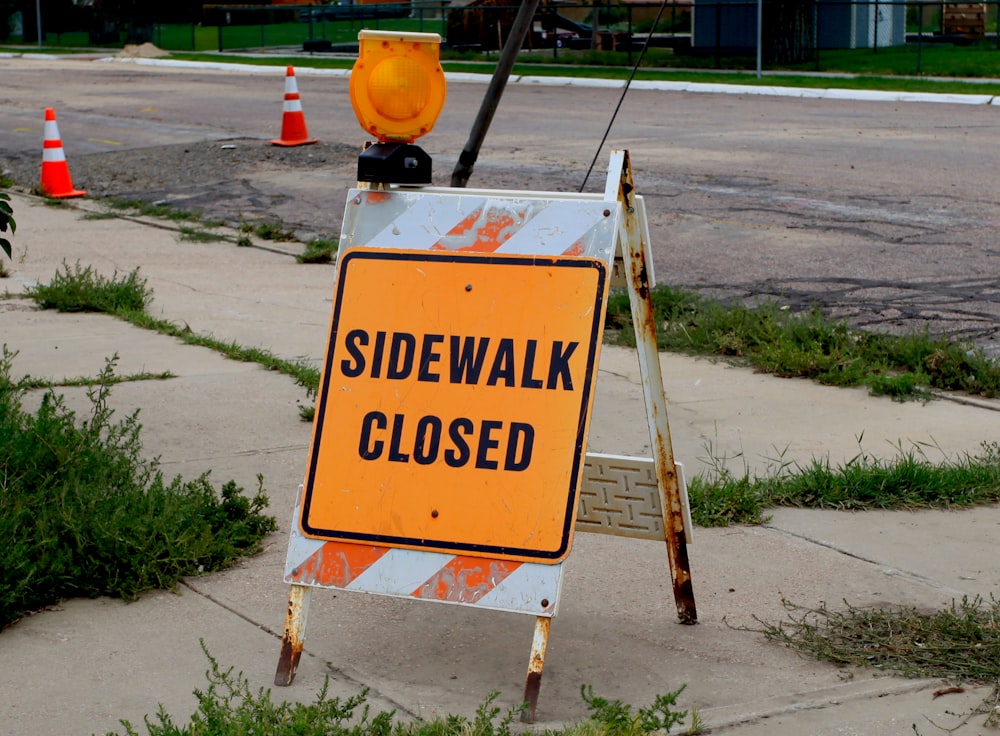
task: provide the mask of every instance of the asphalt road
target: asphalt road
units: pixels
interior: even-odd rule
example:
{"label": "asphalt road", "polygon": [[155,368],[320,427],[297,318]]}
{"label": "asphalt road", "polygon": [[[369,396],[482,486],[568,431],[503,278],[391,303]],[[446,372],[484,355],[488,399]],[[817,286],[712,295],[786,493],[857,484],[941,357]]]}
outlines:
{"label": "asphalt road", "polygon": [[[795,309],[817,305],[860,326],[883,330],[930,329],[973,338],[992,353],[1000,326],[997,236],[1000,214],[996,164],[1000,141],[1000,109],[996,106],[825,100],[632,90],[627,96],[585,189],[601,191],[609,150],[629,148],[639,190],[647,198],[657,278],[672,285],[702,289],[716,296],[776,300]],[[0,163],[26,184],[40,163],[42,108],[55,107],[75,184],[101,193],[164,199],[230,217],[278,216],[302,230],[337,233],[347,190],[355,178],[353,153],[365,139],[350,107],[346,77],[318,76],[299,69],[298,81],[310,133],[324,141],[319,147],[279,151],[265,143],[281,129],[282,74],[175,70],[108,62],[0,59]],[[509,189],[579,190],[619,98],[617,89],[513,85],[506,92],[468,186]],[[444,115],[422,143],[434,158],[436,183],[447,184],[486,88],[479,83],[451,83]],[[231,166],[217,163],[219,142],[234,139],[242,156]]]}

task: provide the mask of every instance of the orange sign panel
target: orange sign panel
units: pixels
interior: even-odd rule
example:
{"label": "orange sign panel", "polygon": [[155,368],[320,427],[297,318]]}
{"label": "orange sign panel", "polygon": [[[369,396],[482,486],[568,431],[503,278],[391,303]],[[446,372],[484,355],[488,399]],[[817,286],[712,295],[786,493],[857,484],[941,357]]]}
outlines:
{"label": "orange sign panel", "polygon": [[605,309],[607,273],[603,261],[587,258],[504,256],[355,248],[342,254],[299,525],[306,537],[530,561],[559,562],[569,553]]}

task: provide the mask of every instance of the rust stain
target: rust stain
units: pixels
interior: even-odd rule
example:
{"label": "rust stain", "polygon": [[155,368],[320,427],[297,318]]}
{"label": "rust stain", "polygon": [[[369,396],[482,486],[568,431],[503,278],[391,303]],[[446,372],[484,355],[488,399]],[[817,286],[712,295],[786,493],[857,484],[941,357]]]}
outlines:
{"label": "rust stain", "polygon": [[551,618],[538,617],[533,638],[528,671],[523,699],[527,706],[521,713],[521,721],[525,723],[534,723],[535,719],[546,650],[551,627]]}
{"label": "rust stain", "polygon": [[947,694],[965,693],[965,688],[957,686],[952,686],[937,690],[933,694],[932,700]]}
{"label": "rust stain", "polygon": [[282,641],[281,651],[274,681],[275,686],[289,686],[293,682],[299,659],[300,661],[303,646],[300,640],[297,647],[290,641],[287,638]]}
{"label": "rust stain", "polygon": [[541,676],[541,672],[529,672],[526,683],[525,692],[523,700],[528,706],[521,712],[520,719],[522,723],[533,724],[536,719],[537,703],[540,690]]}
{"label": "rust stain", "polygon": [[304,639],[305,621],[309,598],[309,590],[303,586],[293,585],[290,590],[281,650],[274,680],[276,686],[289,686],[294,679],[304,646]]}
{"label": "rust stain", "polygon": [[[681,496],[665,412],[665,396],[648,403],[650,418],[656,426],[654,448],[658,482],[663,498],[663,525],[675,602],[680,622],[684,624],[695,624],[697,619],[684,526]],[[626,151],[620,183],[619,199],[625,207],[624,225],[627,242],[621,244],[628,250],[629,274],[634,312],[637,344],[650,356],[657,356],[655,319],[650,291],[649,275],[646,267],[641,228],[634,201],[635,192],[629,158]],[[658,364],[648,369],[643,368],[643,382],[653,382],[647,387],[662,392],[662,382]]]}
{"label": "rust stain", "polygon": [[569,248],[563,252],[563,255],[570,256],[577,256],[583,254],[585,250],[584,244],[582,240],[578,240]]}
{"label": "rust stain", "polygon": [[390,199],[390,194],[383,191],[369,190],[367,197],[367,202],[370,204],[382,204]]}

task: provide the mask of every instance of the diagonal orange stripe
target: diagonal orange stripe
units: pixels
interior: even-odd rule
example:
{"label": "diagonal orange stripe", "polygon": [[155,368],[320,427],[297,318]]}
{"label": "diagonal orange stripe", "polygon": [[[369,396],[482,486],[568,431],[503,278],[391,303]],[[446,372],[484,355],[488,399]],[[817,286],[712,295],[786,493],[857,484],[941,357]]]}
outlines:
{"label": "diagonal orange stripe", "polygon": [[388,552],[390,548],[340,542],[326,542],[322,547],[294,570],[291,576],[296,582],[338,587],[344,587],[358,577]]}
{"label": "diagonal orange stripe", "polygon": [[457,556],[414,591],[412,595],[419,598],[431,598],[449,602],[475,603],[492,590],[521,566],[521,562],[464,556]]}
{"label": "diagonal orange stripe", "polygon": [[[465,244],[454,249],[461,252],[494,252],[516,232],[519,223],[509,214],[490,210],[486,212],[486,221],[476,227],[483,215],[483,208],[480,207],[468,215],[450,229],[444,236],[453,240],[460,239]],[[442,250],[446,248],[439,242],[431,246],[435,250]]]}

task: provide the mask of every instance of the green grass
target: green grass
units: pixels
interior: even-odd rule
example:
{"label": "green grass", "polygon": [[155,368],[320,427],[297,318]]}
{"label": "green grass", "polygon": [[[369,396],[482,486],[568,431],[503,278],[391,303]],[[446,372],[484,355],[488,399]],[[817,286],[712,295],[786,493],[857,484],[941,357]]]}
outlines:
{"label": "green grass", "polygon": [[[157,25],[153,41],[161,49],[176,51],[211,51],[241,49],[254,49],[273,46],[301,46],[305,41],[310,40],[310,23],[293,22],[264,25],[232,25],[222,27],[220,44],[220,28],[215,26],[197,26],[192,29],[191,24]],[[442,22],[428,19],[421,23],[419,19],[392,19],[384,18],[378,20],[354,21],[346,20],[314,22],[311,31],[313,39],[326,39],[335,44],[356,43],[358,31],[363,27],[382,30],[441,32]]]}
{"label": "green grass", "polygon": [[186,242],[205,243],[210,243],[223,241],[227,240],[226,236],[218,233],[209,232],[203,229],[189,226],[181,226],[179,229],[179,239]]}
{"label": "green grass", "polygon": [[[254,689],[242,672],[234,673],[233,668],[224,669],[201,644],[210,663],[206,676],[208,688],[194,690],[198,706],[186,725],[180,725],[161,705],[155,716],[145,716],[145,727],[149,736],[245,736],[249,734],[267,734],[271,736],[512,736],[512,725],[524,706],[513,707],[505,712],[495,704],[499,692],[489,693],[472,718],[454,715],[442,716],[426,721],[400,719],[394,711],[372,712],[366,701],[368,690],[344,699],[329,696],[327,679],[312,702],[274,702],[270,689]],[[657,697],[651,706],[633,711],[632,706],[619,700],[611,701],[594,695],[592,688],[582,687],[581,693],[590,716],[585,722],[556,731],[546,730],[543,736],[640,736],[685,724],[689,711],[674,710],[683,686],[676,691]],[[687,734],[698,734],[702,723],[693,708]],[[139,736],[139,732],[129,721],[122,721],[123,736]],[[119,736],[118,732],[109,732],[106,736]]]}
{"label": "green grass", "polygon": [[329,263],[333,260],[339,244],[335,241],[317,238],[312,240],[307,244],[304,252],[295,258],[298,263],[313,264],[322,264]]}
{"label": "green grass", "polygon": [[285,228],[284,224],[279,220],[270,220],[255,224],[247,222],[242,223],[240,229],[242,233],[252,233],[261,239],[270,241],[281,242],[290,242],[296,239],[294,232]]}
{"label": "green grass", "polygon": [[790,615],[788,621],[766,626],[763,630],[768,639],[807,652],[820,659],[841,666],[867,666],[908,677],[935,677],[959,681],[985,683],[1000,682],[1000,601],[966,597],[941,611],[928,612],[909,607],[871,609],[849,606],[837,612],[824,605],[810,610],[785,602]]}
{"label": "green grass", "polygon": [[[902,75],[915,74],[918,56],[922,73],[935,76],[973,78],[1000,78],[1000,56],[995,37],[970,46],[953,46],[946,44],[925,43],[918,49],[917,44],[880,48],[875,54],[870,50],[826,50],[820,52],[820,66],[825,71],[835,71],[871,75]],[[809,65],[798,65],[799,69],[812,71],[816,67],[814,63]]]}
{"label": "green grass", "polygon": [[11,373],[14,354],[5,347],[0,358],[0,524],[0,564],[6,582],[0,588],[0,629],[32,612],[68,597],[109,595],[131,600],[150,588],[173,588],[182,577],[225,568],[241,557],[259,552],[261,540],[277,527],[274,519],[263,514],[268,502],[262,487],[250,498],[232,480],[216,490],[206,474],[193,481],[165,479],[156,462],[143,459],[138,411],[119,421],[107,406],[114,375],[114,359],[108,361],[102,374],[88,391],[90,414],[81,420],[65,404],[63,398],[47,390],[34,413],[23,408],[25,390]]}
{"label": "green grass", "polygon": [[768,474],[754,475],[746,467],[738,474],[727,467],[729,459],[709,458],[710,472],[691,478],[688,489],[694,523],[705,527],[763,523],[768,520],[767,510],[779,506],[861,511],[877,509],[888,510],[932,508],[960,508],[1000,502],[1000,445],[985,442],[978,452],[935,461],[928,457],[926,447],[900,448],[894,457],[887,459],[875,457],[861,449],[854,458],[836,465],[827,458],[814,458],[807,463],[787,462],[780,457],[773,460]]}
{"label": "green grass", "polygon": [[104,312],[122,319],[134,325],[176,338],[187,344],[210,348],[234,360],[256,363],[264,367],[287,375],[313,395],[318,390],[319,372],[303,360],[292,361],[280,358],[267,350],[242,345],[195,333],[186,325],[182,326],[150,316],[145,309],[153,295],[137,269],[121,277],[116,273],[110,279],[94,271],[90,266],[82,267],[78,262],[71,267],[64,262],[62,270],[57,272],[49,283],[34,286],[26,292],[40,307],[65,312]]}
{"label": "green grass", "polygon": [[[951,683],[968,683],[992,685],[992,693],[980,704],[966,713],[946,712],[958,722],[948,729],[931,722],[938,729],[952,733],[976,715],[986,716],[983,726],[1000,726],[1000,601],[964,597],[943,610],[927,612],[908,606],[889,608],[861,608],[848,605],[842,610],[835,610],[822,603],[818,608],[808,608],[787,603],[788,620],[776,623],[763,622],[760,631],[769,640],[840,667],[874,668],[884,672],[911,678],[939,678]],[[942,692],[962,692],[958,689],[942,688]],[[913,732],[920,733],[914,723]]]}
{"label": "green grass", "polygon": [[[808,378],[829,386],[866,386],[872,394],[902,399],[926,397],[929,390],[961,391],[991,397],[1000,395],[1000,368],[983,353],[972,345],[924,332],[900,336],[852,330],[846,322],[828,319],[819,309],[797,314],[770,303],[755,307],[726,304],[660,284],[651,293],[660,349],[695,355],[723,357],[778,376]],[[609,298],[607,322],[609,338],[629,345],[635,343],[627,294],[619,291]]]}
{"label": "green grass", "polygon": [[82,267],[78,262],[71,267],[64,260],[63,270],[56,273],[48,284],[38,284],[26,292],[42,309],[53,309],[63,312],[100,312],[115,314],[143,311],[151,298],[151,292],[147,292],[145,279],[141,278],[137,269],[122,277],[115,273],[110,279],[94,271],[90,266]]}
{"label": "green grass", "polygon": [[289,360],[278,357],[266,349],[244,346],[232,341],[221,340],[210,335],[205,335],[192,332],[187,326],[180,326],[168,321],[155,318],[141,312],[128,312],[115,315],[136,326],[156,331],[161,334],[177,338],[186,344],[209,348],[232,360],[255,363],[267,369],[289,376],[311,396],[317,392],[319,381],[319,370],[310,366],[305,360]]}
{"label": "green grass", "polygon": [[114,216],[115,211],[132,216],[140,216],[167,219],[176,222],[196,223],[208,227],[219,227],[224,223],[219,220],[206,219],[202,214],[198,212],[180,209],[169,204],[150,202],[142,200],[107,198],[101,200],[101,204],[108,209],[108,213],[93,214],[94,220],[106,216]]}
{"label": "green grass", "polygon": [[[812,88],[837,88],[910,92],[976,94],[998,94],[998,85],[987,80],[1000,78],[1000,52],[990,40],[973,46],[958,47],[941,44],[925,44],[918,50],[916,45],[883,48],[874,53],[869,49],[820,51],[821,71],[858,76],[828,77],[794,73],[816,71],[816,63],[812,62],[775,70],[767,70],[761,79],[756,78],[754,57],[724,57],[718,70],[714,55],[675,55],[668,49],[649,49],[635,78],[639,80],[693,82],[758,86],[773,85]],[[555,56],[550,49],[523,53],[513,69],[513,75],[531,75],[625,79],[632,73],[631,66],[639,57],[638,52],[561,50]],[[350,69],[354,59],[328,56],[251,58],[234,55],[176,53],[175,58],[204,61],[226,61],[245,64]],[[498,56],[466,52],[456,53],[445,50],[442,54],[442,66],[447,71],[492,74]],[[985,80],[972,82],[900,77],[918,75],[938,77],[958,77]]]}
{"label": "green grass", "polygon": [[[985,39],[974,44],[959,46],[930,42],[932,28],[926,29],[928,42],[874,49],[820,50],[816,60],[766,71],[831,72],[875,77],[860,81],[767,75],[759,81],[754,74],[730,75],[704,71],[713,69],[755,71],[755,54],[717,57],[708,50],[700,54],[676,53],[670,48],[649,48],[644,57],[637,79],[671,80],[852,88],[923,92],[937,92],[994,94],[994,85],[908,80],[902,88],[894,78],[903,75],[1000,79],[1000,56],[994,22]],[[310,23],[291,22],[262,25],[228,25],[219,27],[184,24],[156,26],[153,43],[174,53],[175,58],[262,64],[350,68],[354,60],[319,55],[261,59],[219,56],[218,52],[289,46],[299,48],[310,39]],[[542,49],[522,54],[513,72],[517,75],[536,74],[625,78],[640,52]],[[354,44],[361,28],[406,31],[430,31],[447,35],[446,23],[429,15],[425,19],[393,18],[360,21],[340,20],[313,23],[311,38],[328,40],[334,44]],[[495,66],[498,53],[455,52],[444,48],[442,55],[445,71],[479,71],[489,75]],[[88,45],[86,33],[67,33],[47,37],[45,49]],[[8,47],[15,51],[34,50],[28,47]],[[639,24],[632,29],[641,38]],[[627,30],[620,23],[615,30]]]}
{"label": "green grass", "polygon": [[124,374],[102,375],[97,377],[85,376],[55,380],[36,378],[26,375],[18,379],[14,386],[19,390],[28,390],[49,389],[57,387],[89,387],[104,383],[111,385],[123,383],[156,380],[168,380],[177,376],[169,371],[156,373],[145,371],[136,373]]}

